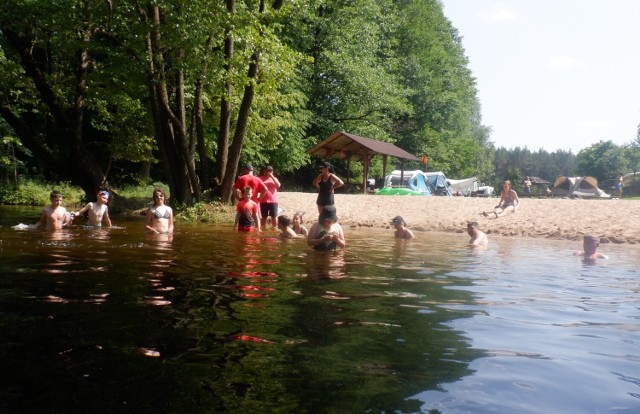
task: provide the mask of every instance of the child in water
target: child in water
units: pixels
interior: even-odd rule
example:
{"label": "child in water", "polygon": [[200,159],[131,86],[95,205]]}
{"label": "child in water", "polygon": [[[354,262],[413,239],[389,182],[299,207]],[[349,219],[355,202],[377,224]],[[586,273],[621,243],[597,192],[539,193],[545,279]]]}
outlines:
{"label": "child in water", "polygon": [[97,193],[97,201],[88,203],[79,211],[71,214],[77,216],[88,213],[88,217],[87,224],[90,226],[101,226],[104,219],[105,226],[111,227],[111,221],[108,212],[107,204],[110,196],[109,192],[105,190],[102,190]]}
{"label": "child in water", "polygon": [[243,190],[243,198],[238,202],[236,210],[237,211],[233,228],[243,232],[252,232],[255,227],[259,233],[261,230],[260,222],[258,212],[259,208],[257,203],[251,200],[253,193],[252,187],[245,186]]}
{"label": "child in water", "polygon": [[59,230],[66,226],[71,225],[72,217],[62,205],[63,195],[57,191],[52,191],[50,194],[51,205],[45,208],[42,213],[40,220],[32,228],[38,228],[44,225],[47,230]]}
{"label": "child in water", "polygon": [[299,236],[295,232],[290,226],[291,221],[288,216],[282,215],[277,217],[277,226],[281,231],[279,237],[285,239],[296,238]]}
{"label": "child in water", "polygon": [[394,226],[395,230],[394,234],[396,238],[405,239],[412,239],[415,237],[412,231],[406,227],[406,223],[401,216],[397,216],[392,219],[391,224]]}
{"label": "child in water", "polygon": [[292,228],[296,235],[305,235],[309,234],[307,229],[303,224],[303,217],[304,213],[302,212],[296,212],[293,217],[292,222],[293,220],[293,224]]}

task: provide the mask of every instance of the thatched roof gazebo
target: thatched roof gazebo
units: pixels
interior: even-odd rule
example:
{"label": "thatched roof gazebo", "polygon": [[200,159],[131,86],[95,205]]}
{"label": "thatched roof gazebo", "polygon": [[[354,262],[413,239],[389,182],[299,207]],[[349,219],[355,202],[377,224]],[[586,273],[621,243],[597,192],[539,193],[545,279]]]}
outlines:
{"label": "thatched roof gazebo", "polygon": [[420,161],[417,157],[390,143],[375,140],[347,133],[342,131],[338,131],[309,150],[308,153],[325,159],[332,158],[345,159],[347,162],[347,183],[349,180],[349,165],[352,160],[358,161],[362,161],[364,165],[364,173],[363,190],[366,192],[370,160],[377,155],[381,155],[383,159],[383,176],[386,176],[387,161],[388,155],[400,159],[402,172],[404,169],[404,163],[406,160],[415,161]]}

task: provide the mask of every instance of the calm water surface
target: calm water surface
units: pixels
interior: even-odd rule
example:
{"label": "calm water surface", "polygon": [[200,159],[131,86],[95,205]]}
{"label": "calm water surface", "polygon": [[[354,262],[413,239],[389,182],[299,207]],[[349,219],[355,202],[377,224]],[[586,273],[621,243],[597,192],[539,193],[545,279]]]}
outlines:
{"label": "calm water surface", "polygon": [[13,230],[10,225],[36,222],[40,209],[0,207],[0,412],[127,412],[208,413],[212,412],[341,413],[640,413],[640,272],[638,268],[639,247],[606,245],[602,248],[612,259],[588,265],[570,254],[580,247],[576,242],[493,238],[486,252],[467,249],[467,236],[417,233],[417,241],[395,242],[391,232],[345,228],[349,248],[341,253],[312,252],[302,240],[281,241],[267,233],[256,237],[231,233],[226,226],[178,224],[173,240],[144,235],[142,220],[113,219],[120,228],[92,229],[79,226],[57,233]]}

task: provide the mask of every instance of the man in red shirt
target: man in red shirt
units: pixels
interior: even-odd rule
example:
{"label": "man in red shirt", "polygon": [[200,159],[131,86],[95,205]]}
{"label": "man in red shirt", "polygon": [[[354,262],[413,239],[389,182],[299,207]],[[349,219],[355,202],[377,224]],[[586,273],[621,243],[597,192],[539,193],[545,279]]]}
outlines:
{"label": "man in red shirt", "polygon": [[262,180],[258,177],[254,176],[253,172],[253,168],[251,164],[246,164],[243,166],[244,174],[237,179],[233,187],[235,200],[240,200],[243,196],[243,189],[248,186],[252,189],[252,194],[251,200],[259,204],[262,199],[270,192]]}

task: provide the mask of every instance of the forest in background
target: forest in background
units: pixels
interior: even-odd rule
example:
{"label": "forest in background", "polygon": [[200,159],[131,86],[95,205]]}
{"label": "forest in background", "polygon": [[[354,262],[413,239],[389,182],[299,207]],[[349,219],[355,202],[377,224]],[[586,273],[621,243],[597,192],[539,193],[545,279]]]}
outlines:
{"label": "forest in background", "polygon": [[[493,148],[490,127],[483,125],[476,87],[459,34],[444,15],[439,0],[270,0],[190,0],[133,0],[128,2],[75,0],[5,0],[0,7],[0,180],[10,182],[25,176],[80,185],[90,199],[98,188],[160,180],[168,183],[174,203],[187,204],[214,197],[228,202],[239,165],[249,162],[257,166],[271,165],[288,179],[289,186],[308,190],[319,160],[310,159],[307,150],[337,130],[393,143],[420,158],[424,153],[429,158],[428,169],[443,171],[451,178],[474,176],[489,184],[531,175],[553,181],[557,175],[593,175],[602,181],[613,179],[617,171],[630,172],[638,165],[638,141],[621,147],[605,140],[577,153]],[[382,175],[382,161],[374,157],[370,172],[373,177]],[[350,163],[352,181],[361,180],[362,165]],[[336,161],[338,172],[344,171],[344,161]],[[425,168],[417,163],[404,168]]]}

